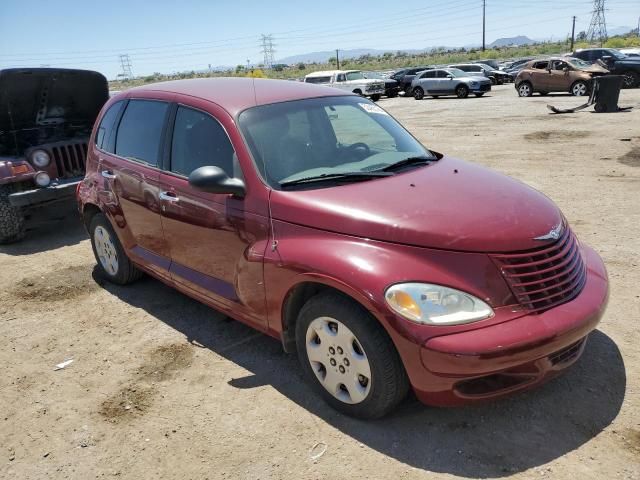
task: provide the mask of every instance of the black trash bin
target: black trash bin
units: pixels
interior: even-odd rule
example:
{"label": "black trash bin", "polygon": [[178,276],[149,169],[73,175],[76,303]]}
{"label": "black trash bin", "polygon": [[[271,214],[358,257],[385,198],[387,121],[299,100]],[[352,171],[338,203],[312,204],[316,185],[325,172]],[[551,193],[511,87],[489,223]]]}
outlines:
{"label": "black trash bin", "polygon": [[616,75],[607,75],[607,76],[594,77],[592,88],[592,100],[595,104],[594,108],[595,112],[601,113],[608,112],[616,112],[619,110],[618,103],[619,96],[623,81],[623,77]]}

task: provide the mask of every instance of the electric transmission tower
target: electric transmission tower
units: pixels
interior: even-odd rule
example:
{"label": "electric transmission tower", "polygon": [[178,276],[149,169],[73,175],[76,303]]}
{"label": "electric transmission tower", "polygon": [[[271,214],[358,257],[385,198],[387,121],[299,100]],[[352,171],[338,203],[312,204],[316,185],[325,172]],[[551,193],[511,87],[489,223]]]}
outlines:
{"label": "electric transmission tower", "polygon": [[273,39],[273,35],[267,35],[261,34],[261,51],[263,55],[264,61],[263,59],[264,68],[271,69],[273,65],[274,59],[274,52],[275,54]]}
{"label": "electric transmission tower", "polygon": [[133,78],[132,70],[132,66],[129,54],[120,54],[119,57],[122,70],[121,77],[125,80],[129,80]]}
{"label": "electric transmission tower", "polygon": [[601,44],[607,40],[607,34],[605,16],[605,0],[594,0],[591,22],[587,32],[587,39],[592,42],[597,41]]}

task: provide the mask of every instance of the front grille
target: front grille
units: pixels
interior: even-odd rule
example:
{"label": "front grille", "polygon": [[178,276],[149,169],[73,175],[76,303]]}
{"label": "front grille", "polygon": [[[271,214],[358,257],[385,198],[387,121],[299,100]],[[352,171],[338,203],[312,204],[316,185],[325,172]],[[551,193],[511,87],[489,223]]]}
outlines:
{"label": "front grille", "polygon": [[518,301],[523,307],[536,312],[541,312],[567,302],[576,297],[582,290],[586,282],[586,268],[581,255],[576,237],[566,225],[561,237],[551,245],[525,252],[502,254],[493,254],[492,258],[496,262]]}
{"label": "front grille", "polygon": [[81,176],[85,175],[85,162],[87,150],[87,146],[86,142],[73,142],[71,143],[59,143],[47,146],[47,148],[56,166],[59,179],[69,178]]}

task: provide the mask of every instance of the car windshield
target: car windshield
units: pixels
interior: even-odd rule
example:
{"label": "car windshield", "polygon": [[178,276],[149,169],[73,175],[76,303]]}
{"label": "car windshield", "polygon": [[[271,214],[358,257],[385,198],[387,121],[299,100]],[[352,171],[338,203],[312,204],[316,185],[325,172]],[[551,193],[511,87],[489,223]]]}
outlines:
{"label": "car windshield", "polygon": [[353,80],[360,80],[364,78],[365,78],[362,72],[358,71],[354,71],[356,72],[348,72],[346,73],[346,77],[348,81]]}
{"label": "car windshield", "polygon": [[575,67],[580,69],[590,67],[591,65],[590,63],[580,59],[576,58],[567,58],[568,63]]}
{"label": "car windshield", "polygon": [[382,79],[384,78],[383,75],[377,72],[363,72],[363,76],[368,79]]}
{"label": "car windshield", "polygon": [[627,55],[619,51],[615,50],[611,50],[607,52],[611,54],[611,56],[612,56],[617,59],[623,59],[628,58]]}
{"label": "car windshield", "polygon": [[[357,174],[362,177],[373,172],[382,172],[386,168],[408,159],[417,159],[437,160],[436,156],[427,150],[384,110],[368,100],[354,96],[338,96],[298,100],[254,107],[243,111],[239,117],[239,126],[249,146],[257,168],[264,180],[273,188],[281,189],[283,184],[310,178],[327,177],[333,178],[345,174],[355,179]],[[313,183],[313,187],[328,186],[322,183]]]}

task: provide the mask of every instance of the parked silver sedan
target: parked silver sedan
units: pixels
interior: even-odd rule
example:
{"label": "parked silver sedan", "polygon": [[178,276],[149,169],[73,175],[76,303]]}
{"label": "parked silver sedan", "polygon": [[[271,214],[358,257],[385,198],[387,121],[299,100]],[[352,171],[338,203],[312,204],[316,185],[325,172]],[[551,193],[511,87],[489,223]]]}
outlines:
{"label": "parked silver sedan", "polygon": [[476,97],[480,97],[491,90],[491,80],[486,77],[471,76],[466,72],[453,68],[447,68],[445,69],[437,69],[425,71],[416,76],[411,85],[413,95],[416,100],[420,100],[426,96],[431,96],[435,98],[446,95],[455,95],[459,98],[466,98],[472,92]]}

